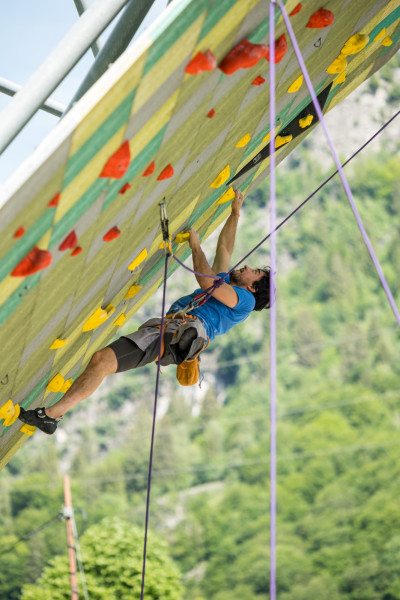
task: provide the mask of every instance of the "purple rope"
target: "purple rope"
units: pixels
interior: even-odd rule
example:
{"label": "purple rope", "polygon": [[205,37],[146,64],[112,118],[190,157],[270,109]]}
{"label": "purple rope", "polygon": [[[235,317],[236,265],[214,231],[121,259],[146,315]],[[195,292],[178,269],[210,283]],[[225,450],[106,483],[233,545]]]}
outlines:
{"label": "purple rope", "polygon": [[296,56],[305,80],[318,117],[323,129],[340,177],[358,226],[364,241],[375,267],[393,312],[398,323],[400,326],[400,314],[398,310],[394,299],[381,267],[356,206],[351,190],[347,181],[326,125],[323,114],[316,95],[300,50],[293,30],[283,4],[279,1],[278,3],[286,25]]}
{"label": "purple rope", "polygon": [[141,600],[143,600],[144,596],[145,570],[146,568],[147,543],[149,518],[150,496],[154,445],[156,416],[160,374],[160,367],[162,347],[163,332],[165,319],[164,316],[165,312],[166,290],[169,254],[166,253],[165,261],[164,276],[161,320],[158,358],[157,365],[157,371],[154,404],[150,451],[148,477],[146,508],[145,527],[143,558],[142,578],[141,585]]}
{"label": "purple rope", "polygon": [[270,600],[275,600],[276,596],[276,304],[274,300],[275,289],[274,282],[276,267],[276,240],[275,232],[276,210],[275,151],[275,124],[276,116],[275,93],[275,1],[271,0],[269,7],[269,33],[270,61],[269,77],[270,95],[270,199],[270,223],[272,230],[270,238],[270,357]]}

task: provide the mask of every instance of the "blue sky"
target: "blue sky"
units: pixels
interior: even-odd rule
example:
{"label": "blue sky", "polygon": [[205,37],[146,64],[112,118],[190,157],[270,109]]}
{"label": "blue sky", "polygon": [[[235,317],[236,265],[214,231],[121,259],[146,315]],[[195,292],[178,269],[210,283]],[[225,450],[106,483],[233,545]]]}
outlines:
{"label": "blue sky", "polygon": [[[2,3],[2,24],[0,42],[0,76],[23,86],[31,76],[71,28],[79,17],[73,0],[7,0]],[[26,157],[30,155],[35,148],[56,125],[59,118],[42,111],[36,115],[9,147],[0,157],[0,185],[6,180]],[[94,58],[92,52],[88,51],[65,80],[51,96],[64,104],[68,104],[93,62]],[[167,0],[155,0],[143,26],[144,29],[163,11],[167,4]],[[0,112],[11,101],[10,97],[0,93]],[[106,39],[107,32],[101,36]]]}

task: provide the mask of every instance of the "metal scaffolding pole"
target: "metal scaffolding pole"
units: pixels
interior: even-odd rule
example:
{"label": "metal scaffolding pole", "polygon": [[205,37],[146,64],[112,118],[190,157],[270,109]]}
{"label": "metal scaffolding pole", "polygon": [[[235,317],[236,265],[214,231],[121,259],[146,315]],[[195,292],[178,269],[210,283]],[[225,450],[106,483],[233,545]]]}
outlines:
{"label": "metal scaffolding pole", "polygon": [[79,100],[106,71],[113,62],[125,51],[136,32],[139,28],[152,5],[155,0],[130,0],[106,42],[89,71],[67,108],[66,113]]}
{"label": "metal scaffolding pole", "polygon": [[[80,17],[83,13],[88,9],[89,5],[87,1],[88,0],[74,0],[75,6]],[[104,45],[100,37],[98,39],[94,41],[91,45],[91,49],[93,53],[94,57],[96,57],[103,46]]]}
{"label": "metal scaffolding pole", "polygon": [[[48,98],[45,103],[40,106],[40,109],[49,113],[55,116],[61,117],[65,110],[66,106],[59,102],[50,98]],[[4,78],[0,77],[0,92],[5,94],[9,96],[14,96],[17,92],[21,90],[23,86],[22,86]]]}
{"label": "metal scaffolding pole", "polygon": [[52,93],[87,50],[91,44],[109,24],[129,0],[96,0],[84,13],[54,50],[31,77],[24,88],[19,91],[0,114],[0,154],[4,151],[19,132]]}

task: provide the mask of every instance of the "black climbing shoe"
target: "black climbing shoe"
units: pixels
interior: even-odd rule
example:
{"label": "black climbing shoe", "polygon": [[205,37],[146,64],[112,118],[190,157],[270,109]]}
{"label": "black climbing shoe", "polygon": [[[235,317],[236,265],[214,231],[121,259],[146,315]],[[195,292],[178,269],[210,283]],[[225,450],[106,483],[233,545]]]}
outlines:
{"label": "black climbing shoe", "polygon": [[25,410],[21,407],[19,418],[23,423],[39,428],[43,432],[50,435],[56,431],[58,422],[62,419],[62,417],[55,419],[47,416],[44,408],[37,408],[33,410]]}

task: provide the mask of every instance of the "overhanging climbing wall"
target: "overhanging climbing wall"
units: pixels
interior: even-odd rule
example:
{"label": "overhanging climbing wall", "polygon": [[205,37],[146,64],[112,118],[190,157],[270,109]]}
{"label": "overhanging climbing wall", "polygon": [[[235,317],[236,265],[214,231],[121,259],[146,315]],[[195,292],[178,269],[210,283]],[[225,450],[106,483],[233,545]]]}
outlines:
{"label": "overhanging climbing wall", "polygon": [[[175,0],[153,27],[130,48],[75,107],[5,185],[0,197],[0,302],[0,418],[4,418],[0,441],[0,466],[4,465],[33,431],[16,419],[19,404],[26,408],[52,404],[65,391],[96,350],[104,346],[157,288],[162,276],[163,259],[158,204],[165,195],[172,237],[187,226],[194,226],[205,239],[226,216],[233,194],[230,179],[244,191],[254,188],[267,176],[269,163],[268,70],[268,2],[264,0]],[[396,53],[400,40],[400,0],[327,0],[321,9],[321,0],[287,0],[286,7],[325,113],[333,107]],[[277,161],[283,160],[317,122],[281,17],[277,21],[276,57]],[[187,244],[173,246],[178,256],[185,259],[190,251]]]}

